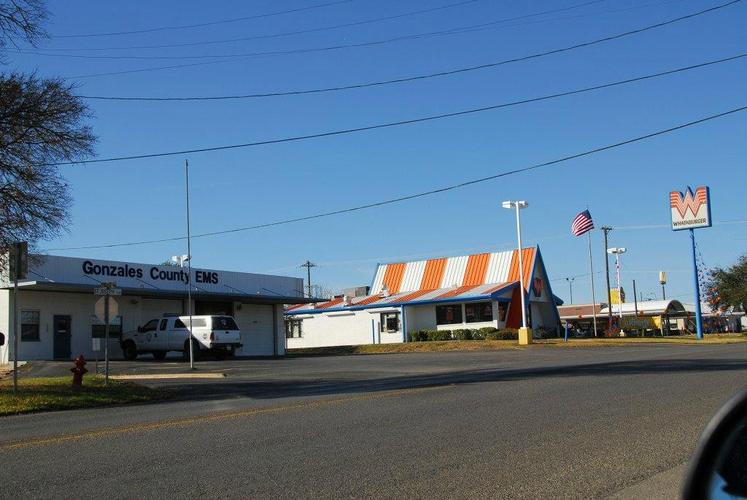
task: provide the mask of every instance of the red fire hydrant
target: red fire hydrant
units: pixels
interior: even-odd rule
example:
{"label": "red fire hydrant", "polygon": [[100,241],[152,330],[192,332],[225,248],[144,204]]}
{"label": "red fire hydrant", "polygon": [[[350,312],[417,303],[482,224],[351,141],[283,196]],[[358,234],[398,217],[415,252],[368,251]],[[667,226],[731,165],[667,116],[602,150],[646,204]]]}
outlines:
{"label": "red fire hydrant", "polygon": [[72,383],[73,387],[77,387],[82,386],[83,375],[89,371],[85,367],[86,361],[83,355],[81,353],[74,361],[75,366],[69,370],[73,373],[73,379]]}

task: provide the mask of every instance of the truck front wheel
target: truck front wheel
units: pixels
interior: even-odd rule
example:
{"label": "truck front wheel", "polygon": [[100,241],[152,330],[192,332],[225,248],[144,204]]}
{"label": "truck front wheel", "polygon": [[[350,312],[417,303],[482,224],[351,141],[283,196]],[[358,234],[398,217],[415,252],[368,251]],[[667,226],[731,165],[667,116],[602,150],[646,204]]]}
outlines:
{"label": "truck front wheel", "polygon": [[137,347],[133,341],[129,340],[124,343],[123,348],[123,353],[125,360],[132,361],[136,359],[138,354]]}

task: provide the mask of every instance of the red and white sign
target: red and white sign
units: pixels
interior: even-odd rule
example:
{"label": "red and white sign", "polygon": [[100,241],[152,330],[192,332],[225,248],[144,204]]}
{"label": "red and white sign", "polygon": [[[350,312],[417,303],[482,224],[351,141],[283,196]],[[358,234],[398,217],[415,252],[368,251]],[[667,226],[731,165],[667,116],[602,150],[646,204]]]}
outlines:
{"label": "red and white sign", "polygon": [[696,188],[694,193],[689,187],[684,193],[677,191],[670,192],[670,203],[672,227],[673,230],[678,230],[698,228],[711,226],[710,195],[708,186],[701,186]]}

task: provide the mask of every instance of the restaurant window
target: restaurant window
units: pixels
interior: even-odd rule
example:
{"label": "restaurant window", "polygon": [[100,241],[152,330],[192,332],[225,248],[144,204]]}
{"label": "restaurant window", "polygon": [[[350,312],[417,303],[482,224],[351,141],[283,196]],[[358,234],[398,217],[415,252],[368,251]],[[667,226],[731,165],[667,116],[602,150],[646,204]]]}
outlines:
{"label": "restaurant window", "polygon": [[381,332],[386,333],[394,333],[400,331],[399,324],[399,313],[382,313],[380,316],[380,326]]}
{"label": "restaurant window", "polygon": [[39,331],[40,333],[40,315],[39,311],[21,311],[21,341],[40,341]]}
{"label": "restaurant window", "polygon": [[286,329],[286,338],[302,338],[302,320],[294,319],[290,319],[285,321]]}
{"label": "restaurant window", "polygon": [[462,323],[462,307],[460,303],[455,305],[444,305],[436,307],[436,321],[437,325],[452,324],[457,324]]}
{"label": "restaurant window", "polygon": [[467,323],[484,322],[493,321],[493,315],[492,302],[489,301],[485,302],[465,303],[465,318]]}
{"label": "restaurant window", "polygon": [[504,322],[506,321],[507,311],[508,310],[507,303],[503,302],[499,302],[498,305],[498,313],[499,321]]}
{"label": "restaurant window", "polygon": [[[122,316],[110,317],[109,332],[109,338],[120,338],[122,333]],[[97,316],[93,315],[92,318],[92,338],[105,338],[105,324]]]}

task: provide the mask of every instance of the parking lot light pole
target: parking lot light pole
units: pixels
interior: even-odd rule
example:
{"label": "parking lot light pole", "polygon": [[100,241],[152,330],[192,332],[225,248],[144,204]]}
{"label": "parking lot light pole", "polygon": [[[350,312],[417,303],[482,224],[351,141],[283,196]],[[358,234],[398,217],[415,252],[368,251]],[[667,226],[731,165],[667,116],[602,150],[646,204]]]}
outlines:
{"label": "parking lot light pole", "polygon": [[[624,336],[624,331],[622,327],[623,314],[622,311],[622,299],[621,282],[621,278],[620,255],[626,252],[626,248],[622,247],[615,247],[607,249],[608,253],[615,255],[617,287],[618,291],[618,308],[620,324],[620,331]],[[609,306],[611,311],[611,304],[610,306]]]}
{"label": "parking lot light pole", "polygon": [[189,163],[185,158],[186,197],[186,211],[187,233],[187,267],[188,303],[189,325],[189,351],[190,369],[194,369],[194,351],[192,333],[193,329],[192,318],[192,304],[191,291],[192,287],[191,278],[191,237],[190,214],[189,181]]}
{"label": "parking lot light pole", "polygon": [[531,329],[527,327],[526,308],[526,302],[524,284],[524,275],[522,249],[521,227],[520,218],[520,210],[528,207],[528,202],[524,201],[509,201],[502,202],[502,207],[506,209],[515,210],[517,231],[519,268],[521,304],[522,314],[522,326],[519,330],[519,345],[526,345],[531,344],[532,340],[532,334]]}

